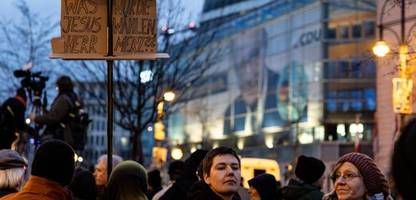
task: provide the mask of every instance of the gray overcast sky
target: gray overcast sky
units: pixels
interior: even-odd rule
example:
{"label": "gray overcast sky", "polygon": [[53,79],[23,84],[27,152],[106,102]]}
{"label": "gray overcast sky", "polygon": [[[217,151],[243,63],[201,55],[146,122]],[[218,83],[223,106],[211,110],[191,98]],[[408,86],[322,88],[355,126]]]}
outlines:
{"label": "gray overcast sky", "polygon": [[[40,14],[43,16],[52,16],[51,20],[55,21],[59,20],[60,10],[60,0],[26,0],[31,9],[36,13]],[[0,7],[0,16],[8,19],[18,17],[17,13],[18,13],[15,7],[15,2],[18,0],[1,0]],[[181,2],[191,14],[193,20],[198,20],[199,14],[202,9],[203,4],[204,0],[181,0]],[[160,0],[163,1],[165,0]]]}

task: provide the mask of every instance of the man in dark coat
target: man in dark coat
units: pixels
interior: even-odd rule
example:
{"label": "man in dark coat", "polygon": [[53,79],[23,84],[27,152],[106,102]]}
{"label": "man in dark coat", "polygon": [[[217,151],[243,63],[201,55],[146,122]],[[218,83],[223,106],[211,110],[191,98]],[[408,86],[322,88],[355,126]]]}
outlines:
{"label": "man in dark coat", "polygon": [[324,179],[325,165],[321,160],[311,157],[301,155],[298,159],[295,171],[296,178],[290,179],[288,185],[282,189],[282,199],[287,200],[321,200],[323,197],[323,192],[320,191],[322,187]]}
{"label": "man in dark coat", "polygon": [[11,149],[12,144],[17,138],[18,134],[20,134],[24,131],[25,127],[25,114],[27,97],[24,88],[19,88],[16,93],[16,96],[10,98],[5,101],[1,108],[1,112],[0,131],[0,149]]}
{"label": "man in dark coat", "polygon": [[73,89],[73,84],[71,79],[67,76],[61,76],[56,83],[58,91],[58,96],[54,100],[49,111],[41,115],[36,116],[35,112],[30,114],[30,119],[41,126],[46,125],[46,129],[41,136],[42,140],[52,139],[57,139],[62,140],[74,147],[73,135],[69,126],[68,127],[69,117],[69,113],[78,106],[76,104],[79,99],[75,93]]}

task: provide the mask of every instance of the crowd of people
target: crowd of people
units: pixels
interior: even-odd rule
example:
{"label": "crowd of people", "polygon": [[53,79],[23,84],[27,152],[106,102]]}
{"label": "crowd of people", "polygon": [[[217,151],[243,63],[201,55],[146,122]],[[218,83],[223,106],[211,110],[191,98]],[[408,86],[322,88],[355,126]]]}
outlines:
{"label": "crowd of people", "polygon": [[[198,150],[193,153],[184,161],[177,161],[171,162],[168,171],[170,180],[166,186],[162,186],[160,171],[156,170],[148,171],[138,162],[130,160],[123,161],[121,157],[113,155],[113,170],[107,180],[107,156],[103,155],[98,160],[94,172],[81,167],[76,167],[74,149],[68,144],[60,140],[52,139],[45,142],[37,150],[30,168],[30,174],[27,160],[14,150],[6,149],[0,150],[0,200],[92,200],[166,200],[170,199],[209,200],[238,200],[242,199],[261,200],[386,200],[394,199],[409,200],[415,199],[415,194],[412,190],[415,185],[413,181],[415,162],[412,156],[416,133],[416,120],[412,120],[404,130],[395,147],[392,169],[395,186],[390,185],[386,177],[381,171],[372,158],[364,154],[353,152],[341,156],[330,174],[326,174],[326,166],[323,161],[316,158],[303,155],[298,157],[295,169],[295,176],[289,180],[287,185],[282,185],[273,175],[265,173],[256,176],[248,181],[250,189],[245,189],[242,184],[240,156],[230,147],[218,147],[209,151],[203,150]],[[333,190],[327,194],[321,192],[326,175],[330,175],[333,186]],[[398,192],[392,196],[392,190]]]}
{"label": "crowd of people", "polygon": [[[416,145],[416,119],[410,120],[403,130],[395,145],[392,161],[391,177],[386,177],[379,168],[372,158],[364,154],[356,152],[344,154],[340,157],[334,166],[328,166],[320,159],[303,155],[297,157],[294,174],[286,183],[282,183],[271,174],[264,173],[256,176],[248,181],[249,188],[244,188],[242,182],[240,157],[234,149],[224,146],[215,148],[208,151],[200,149],[194,152],[185,161],[174,161],[170,163],[168,169],[169,181],[164,185],[160,169],[147,170],[144,166],[133,160],[124,161],[120,156],[112,155],[112,171],[109,178],[107,168],[107,155],[102,155],[97,161],[94,170],[76,166],[75,159],[74,143],[65,127],[61,129],[58,124],[60,118],[65,119],[67,114],[73,107],[70,96],[76,96],[73,92],[73,85],[69,77],[63,76],[57,82],[59,93],[50,110],[42,115],[31,114],[30,117],[35,123],[46,126],[47,131],[41,140],[41,144],[36,151],[30,167],[26,158],[14,150],[14,142],[23,128],[23,124],[8,123],[11,127],[0,134],[0,200],[117,200],[249,200],[388,200],[392,199],[405,200],[416,200],[415,184],[416,172],[416,159],[412,156]],[[24,91],[19,89],[14,97],[9,99],[3,107],[12,115],[5,117],[21,118],[17,113],[25,109],[27,98]],[[326,194],[322,190],[326,177],[330,177],[332,184],[332,191]]]}

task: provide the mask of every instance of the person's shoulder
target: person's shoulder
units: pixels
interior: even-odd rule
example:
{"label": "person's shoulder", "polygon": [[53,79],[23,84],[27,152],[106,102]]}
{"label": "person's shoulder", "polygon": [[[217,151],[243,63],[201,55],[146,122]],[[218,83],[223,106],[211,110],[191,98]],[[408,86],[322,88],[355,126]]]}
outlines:
{"label": "person's shoulder", "polygon": [[313,197],[313,199],[322,199],[324,195],[324,193],[318,189],[314,189],[316,190],[311,190],[311,193],[310,191],[309,196]]}
{"label": "person's shoulder", "polygon": [[40,195],[38,195],[31,193],[23,192],[19,192],[17,193],[13,193],[5,196],[1,198],[0,199],[1,200],[51,200],[48,198],[46,198]]}

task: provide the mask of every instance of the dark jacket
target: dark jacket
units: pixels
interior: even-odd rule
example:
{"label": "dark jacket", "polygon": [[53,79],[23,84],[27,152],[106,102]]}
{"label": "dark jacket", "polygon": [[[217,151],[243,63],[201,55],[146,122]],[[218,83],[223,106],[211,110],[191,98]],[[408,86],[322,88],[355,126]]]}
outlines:
{"label": "dark jacket", "polygon": [[[223,200],[222,198],[217,195],[212,191],[208,185],[201,181],[198,181],[191,187],[188,193],[187,198],[189,200]],[[232,200],[240,200],[240,197],[237,192],[236,192]]]}
{"label": "dark jacket", "polygon": [[184,178],[179,178],[165,193],[165,194],[161,196],[159,200],[185,200],[186,198],[187,193],[191,187],[194,183],[194,181]]}
{"label": "dark jacket", "polygon": [[187,199],[187,194],[191,187],[197,182],[198,182],[198,178],[196,175],[197,170],[200,164],[207,153],[209,151],[199,149],[193,153],[192,153],[190,157],[185,161],[183,174],[179,177],[171,187],[166,191],[164,195],[160,197],[160,200],[180,200]]}
{"label": "dark jacket", "polygon": [[74,146],[74,144],[71,131],[69,127],[64,125],[68,123],[68,119],[70,111],[75,108],[75,102],[70,101],[73,98],[78,98],[75,93],[71,92],[67,92],[65,93],[60,93],[54,100],[51,106],[50,111],[42,115],[36,117],[34,121],[40,125],[46,125],[45,133],[41,136],[43,140],[52,139],[57,139],[62,140],[66,142],[72,146]]}
{"label": "dark jacket", "polygon": [[16,138],[15,132],[21,133],[25,128],[25,118],[24,120],[26,106],[26,102],[21,97],[17,96],[12,98],[7,99],[2,106],[1,109],[2,120],[0,126],[0,149],[10,149],[13,142]]}
{"label": "dark jacket", "polygon": [[72,200],[72,195],[70,191],[66,189],[56,182],[40,177],[35,176],[31,176],[21,192],[16,193],[5,196],[0,200],[59,200]]}
{"label": "dark jacket", "polygon": [[295,179],[290,179],[289,184],[285,187],[282,189],[282,193],[281,195],[283,200],[322,200],[323,196],[323,192],[321,192],[319,188],[310,184],[304,183]]}
{"label": "dark jacket", "polygon": [[68,189],[72,191],[74,199],[75,200],[96,200],[97,196],[97,190],[94,177],[92,173],[85,169],[80,167],[77,167],[75,171],[74,176],[71,183],[68,185]]}

